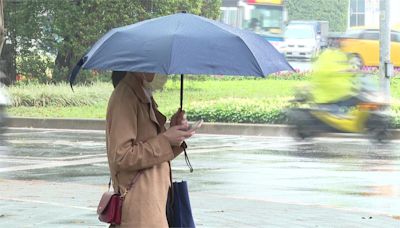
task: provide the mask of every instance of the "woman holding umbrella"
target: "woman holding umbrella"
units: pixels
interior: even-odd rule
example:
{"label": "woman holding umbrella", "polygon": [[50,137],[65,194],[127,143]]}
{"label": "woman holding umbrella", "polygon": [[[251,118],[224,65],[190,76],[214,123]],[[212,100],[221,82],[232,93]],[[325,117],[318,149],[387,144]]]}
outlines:
{"label": "woman holding umbrella", "polygon": [[202,17],[187,13],[179,13],[148,20],[125,26],[112,29],[99,39],[79,61],[71,73],[69,80],[72,87],[80,69],[113,70],[119,70],[137,73],[128,73],[119,83],[110,99],[107,117],[107,143],[109,163],[111,172],[115,187],[123,192],[130,188],[131,179],[139,173],[136,184],[127,194],[126,202],[123,207],[122,226],[127,227],[166,227],[165,206],[169,184],[169,167],[168,162],[181,153],[181,143],[184,139],[192,136],[193,132],[187,130],[187,121],[183,116],[183,112],[178,112],[171,121],[171,128],[167,130],[163,127],[166,118],[157,110],[156,105],[150,94],[143,90],[144,85],[153,79],[155,75],[138,72],[154,72],[167,75],[180,74],[181,80],[180,107],[183,103],[183,74],[190,74],[258,76],[263,77],[273,72],[294,70],[283,56],[268,42],[256,34],[242,30]]}
{"label": "woman holding umbrella", "polygon": [[125,195],[122,211],[122,221],[120,227],[168,227],[166,215],[166,209],[168,190],[171,182],[170,177],[170,166],[169,162],[181,153],[184,145],[183,141],[193,135],[195,131],[188,131],[188,124],[183,111],[179,110],[171,119],[171,127],[167,129],[164,126],[166,119],[164,115],[160,113],[147,85],[153,81],[155,74],[138,72],[113,72],[113,83],[115,87],[109,101],[107,113],[107,133],[106,131],[108,161],[114,189]]}

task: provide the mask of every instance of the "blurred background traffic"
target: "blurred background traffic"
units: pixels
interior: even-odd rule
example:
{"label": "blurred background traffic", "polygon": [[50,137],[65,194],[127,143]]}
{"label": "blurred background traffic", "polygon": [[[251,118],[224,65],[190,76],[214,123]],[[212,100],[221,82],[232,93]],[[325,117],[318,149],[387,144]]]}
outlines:
{"label": "blurred background traffic", "polygon": [[[304,60],[309,61],[315,58],[324,49],[331,46],[336,46],[351,56],[351,60],[360,68],[365,67],[379,67],[379,0],[359,0],[341,1],[338,5],[325,9],[329,12],[338,14],[336,18],[329,14],[323,15],[320,11],[328,6],[322,1],[295,1],[273,0],[223,0],[222,3],[220,20],[233,26],[254,31],[273,44],[279,51],[292,60]],[[400,1],[391,1],[391,26],[392,30],[391,37],[391,58],[394,66],[400,67],[400,16],[394,11],[400,7]]]}
{"label": "blurred background traffic", "polygon": [[[338,18],[316,12],[327,6],[324,2],[269,0],[255,0],[239,1],[225,0],[221,9],[221,20],[233,26],[253,31],[270,42],[296,67],[296,61],[310,62],[308,68],[296,69],[299,71],[310,70],[310,79],[307,84],[297,88],[291,106],[286,113],[290,124],[294,125],[296,135],[301,138],[311,137],[320,133],[327,132],[366,133],[372,139],[381,141],[388,138],[388,129],[392,118],[389,110],[392,100],[390,99],[389,78],[394,75],[390,72],[391,67],[400,67],[400,16],[394,11],[400,7],[400,2],[388,0],[391,5],[387,12],[382,7],[388,7],[378,0],[359,0],[341,1],[344,5],[331,5],[326,12],[334,12]],[[390,31],[388,49],[381,45],[385,35],[381,32],[387,24]],[[380,65],[385,68],[384,76],[381,81],[370,72],[377,69]],[[390,49],[390,57],[381,56]],[[385,21],[379,19],[389,15],[389,20]],[[300,13],[291,13],[297,9]],[[336,23],[341,20],[347,23]],[[302,13],[304,17],[296,17]]]}

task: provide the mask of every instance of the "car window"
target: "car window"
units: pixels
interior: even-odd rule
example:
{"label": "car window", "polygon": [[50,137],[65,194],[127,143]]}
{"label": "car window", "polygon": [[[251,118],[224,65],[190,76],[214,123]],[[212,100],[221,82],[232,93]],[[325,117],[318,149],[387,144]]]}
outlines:
{"label": "car window", "polygon": [[368,31],[364,32],[361,36],[362,39],[371,40],[379,40],[379,33],[374,31]]}
{"label": "car window", "polygon": [[286,38],[299,39],[310,39],[315,37],[315,33],[314,29],[310,26],[288,26],[287,29],[284,34]]}
{"label": "car window", "polygon": [[400,42],[400,33],[396,32],[392,33],[391,34],[391,41],[394,42]]}

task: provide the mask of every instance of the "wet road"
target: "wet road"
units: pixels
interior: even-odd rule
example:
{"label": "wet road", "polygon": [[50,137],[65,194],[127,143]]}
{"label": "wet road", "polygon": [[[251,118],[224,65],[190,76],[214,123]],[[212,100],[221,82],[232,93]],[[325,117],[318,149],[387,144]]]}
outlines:
{"label": "wet road", "polygon": [[[311,141],[300,142],[289,138],[276,138],[206,135],[198,135],[188,141],[189,147],[188,153],[195,171],[190,174],[182,155],[172,163],[175,180],[188,180],[196,224],[202,227],[400,227],[400,142],[396,141],[383,145],[375,145],[363,139],[318,139]],[[3,137],[5,141],[0,149],[0,223],[12,227],[35,227],[39,225],[43,227],[104,227],[95,217],[95,208],[108,180],[108,171],[105,156],[104,133],[97,131],[38,130],[27,129],[10,129]]]}

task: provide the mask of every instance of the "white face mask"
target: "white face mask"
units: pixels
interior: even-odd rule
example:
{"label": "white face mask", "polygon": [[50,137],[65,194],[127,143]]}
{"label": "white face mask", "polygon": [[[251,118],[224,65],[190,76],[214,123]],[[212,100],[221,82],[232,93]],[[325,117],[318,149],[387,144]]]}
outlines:
{"label": "white face mask", "polygon": [[168,78],[167,75],[160,74],[156,74],[153,80],[154,81],[148,82],[145,80],[144,79],[143,84],[144,88],[151,92],[157,91],[158,90],[162,90]]}

